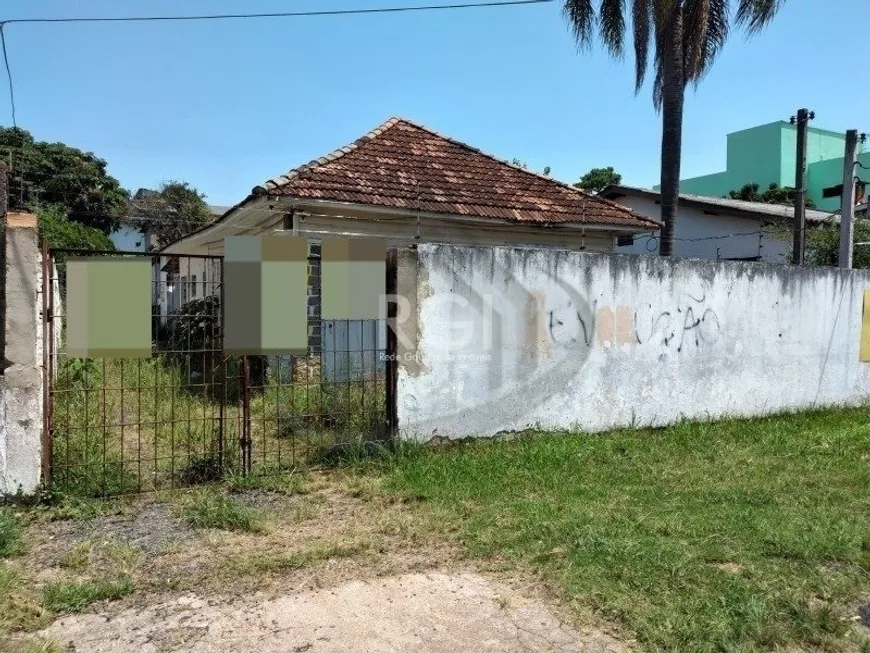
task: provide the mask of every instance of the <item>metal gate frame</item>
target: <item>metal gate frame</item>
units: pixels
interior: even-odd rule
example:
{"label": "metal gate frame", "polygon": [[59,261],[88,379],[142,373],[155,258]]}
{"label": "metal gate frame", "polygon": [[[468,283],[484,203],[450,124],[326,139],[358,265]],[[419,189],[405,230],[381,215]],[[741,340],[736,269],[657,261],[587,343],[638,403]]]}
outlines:
{"label": "metal gate frame", "polygon": [[[278,360],[278,386],[267,390],[275,390],[274,408],[277,418],[266,418],[265,396],[267,392],[264,380],[260,379],[261,386],[252,386],[251,360],[247,356],[236,359],[223,355],[222,339],[215,347],[214,354],[220,362],[217,368],[211,370],[210,377],[217,373],[217,380],[207,384],[210,392],[216,389],[219,397],[216,403],[217,414],[213,419],[215,430],[213,443],[217,453],[218,466],[215,478],[226,472],[225,463],[234,459],[239,463],[233,469],[246,476],[254,471],[254,427],[252,390],[259,389],[263,415],[257,423],[263,438],[263,467],[268,453],[266,444],[271,420],[275,422],[273,436],[279,438],[282,425],[281,410],[287,406],[281,403],[281,393],[289,391],[291,398],[296,396],[302,386],[303,394],[312,393],[318,395],[320,404],[313,409],[308,405],[301,418],[316,420],[323,411],[323,396],[329,384],[323,378],[323,363],[318,371],[320,378],[313,382],[308,380],[300,384],[293,375],[289,384],[281,385],[280,370],[283,361]],[[49,486],[55,481],[59,470],[70,466],[59,465],[55,446],[57,430],[73,431],[68,420],[65,429],[60,429],[55,414],[59,364],[63,355],[56,340],[56,319],[65,320],[65,315],[58,316],[55,300],[55,262],[58,255],[90,257],[145,257],[158,262],[166,258],[191,260],[220,261],[218,279],[213,281],[220,306],[215,318],[221,337],[224,322],[223,279],[223,257],[211,255],[177,255],[153,252],[100,251],[64,248],[52,249],[43,244],[42,269],[42,286],[43,296],[42,321],[44,338],[43,355],[44,388],[43,393],[44,413],[42,435],[42,470],[44,482]],[[379,382],[377,369],[374,378],[375,393],[383,391],[384,420],[381,434],[385,440],[392,440],[397,432],[396,398],[398,371],[396,356],[397,340],[395,331],[396,303],[392,299],[397,287],[396,250],[388,250],[386,264],[387,317],[386,324],[386,350],[370,352],[381,356],[384,376]],[[145,423],[142,418],[141,387],[137,388],[140,398],[137,416],[138,422],[128,426],[135,426],[140,438],[138,458],[132,461],[125,461],[123,455],[125,418],[123,358],[121,360],[121,413],[117,423],[108,421],[106,411],[107,393],[114,390],[106,387],[105,372],[107,359],[102,359],[104,376],[102,388],[83,390],[85,398],[84,436],[91,430],[103,430],[102,471],[106,475],[107,431],[120,428],[122,453],[120,464],[122,468],[129,463],[137,464],[139,472],[134,493],[144,491],[141,474],[143,463],[141,444],[141,430]],[[184,419],[176,419],[174,413],[175,389],[172,390],[173,412],[169,425],[172,440],[171,469],[168,479],[170,488],[191,484],[177,482],[175,466],[175,432],[177,425],[185,423]],[[96,402],[102,402],[102,416],[98,415],[96,426],[92,426],[87,401],[88,393],[100,393]],[[153,460],[144,459],[156,469],[160,458],[157,454],[158,423],[156,417],[153,422],[155,443]],[[233,430],[234,426],[238,437],[238,450],[227,452],[225,441]],[[240,384],[238,405],[231,401],[227,390],[231,381]],[[238,372],[238,377],[228,378],[228,368],[231,364]],[[129,493],[112,487],[101,495]],[[151,360],[159,359],[166,352],[156,348]],[[353,382],[349,379],[345,384],[349,402]],[[154,391],[155,412],[159,400],[156,380]],[[203,430],[212,419],[205,415],[201,418]],[[290,359],[291,375],[295,369],[295,360]],[[199,482],[215,479],[207,474]],[[344,352],[332,352],[334,356],[341,353],[351,356],[350,350]],[[188,411],[187,427],[189,435],[191,420]],[[379,398],[375,397],[375,410],[377,415]],[[259,374],[269,367],[263,362]],[[188,443],[187,459],[190,463],[191,453]],[[152,321],[156,318],[168,317],[161,315],[152,315]],[[203,298],[214,296],[207,294],[204,286]],[[309,436],[305,432],[301,437],[303,442]],[[362,411],[366,410],[364,393]],[[164,283],[158,275],[156,283]],[[368,383],[365,376],[360,383]],[[280,438],[278,456],[280,465]],[[294,439],[294,465],[296,460]],[[365,424],[370,416],[364,416]]]}

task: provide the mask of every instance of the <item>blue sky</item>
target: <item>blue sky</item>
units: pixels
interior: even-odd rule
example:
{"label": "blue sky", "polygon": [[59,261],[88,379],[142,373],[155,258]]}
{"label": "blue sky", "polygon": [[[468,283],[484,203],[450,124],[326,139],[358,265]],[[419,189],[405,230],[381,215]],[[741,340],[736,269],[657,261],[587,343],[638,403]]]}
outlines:
{"label": "blue sky", "polygon": [[[264,180],[350,142],[393,115],[407,117],[503,158],[519,158],[538,171],[549,164],[555,177],[572,182],[592,166],[614,165],[629,184],[650,185],[658,182],[660,119],[653,109],[648,87],[634,96],[632,59],[613,61],[599,48],[578,54],[557,3],[522,7],[348,17],[169,23],[8,25],[7,40],[15,84],[18,123],[41,140],[62,141],[94,152],[108,161],[110,170],[127,188],[152,187],[172,178],[190,181],[215,204],[234,204]],[[816,110],[815,127],[870,130],[870,93],[857,40],[838,36],[844,26],[862,24],[870,15],[866,0],[787,0],[776,22],[750,41],[736,34],[697,92],[688,92],[684,132],[683,178],[725,169],[725,133],[788,117],[801,105]],[[408,0],[4,0],[0,18],[281,11],[416,4]],[[12,124],[4,79],[0,91],[0,124]],[[800,60],[802,74],[794,73],[794,60]]]}

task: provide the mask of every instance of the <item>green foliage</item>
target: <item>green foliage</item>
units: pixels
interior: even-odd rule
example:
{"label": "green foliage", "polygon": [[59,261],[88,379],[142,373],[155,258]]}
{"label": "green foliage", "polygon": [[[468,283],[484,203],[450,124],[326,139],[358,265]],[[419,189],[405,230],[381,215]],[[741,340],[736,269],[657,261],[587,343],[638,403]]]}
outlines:
{"label": "green foliage", "polygon": [[607,167],[597,168],[590,169],[574,186],[590,192],[598,193],[608,186],[621,183],[622,178],[621,174],[617,173],[611,165]]}
{"label": "green foliage", "polygon": [[126,209],[128,193],[120,185],[118,181],[107,173],[106,162],[93,154],[59,143],[36,141],[30,133],[20,128],[0,127],[0,159],[12,162],[9,193],[10,209],[16,210],[38,205],[60,205],[66,208],[70,220],[93,228],[108,234],[118,225],[118,219]]}
{"label": "green foliage", "polygon": [[[226,386],[220,368],[210,385],[189,377],[189,367],[173,361],[167,353],[148,359],[73,360],[59,364],[53,403],[53,475],[51,491],[70,500],[76,497],[94,498],[215,481],[234,473],[239,463],[238,446],[241,425],[239,401],[222,398],[238,394],[240,371],[237,357],[227,361]],[[325,465],[379,453],[379,443],[387,438],[385,393],[382,379],[349,383],[291,382],[288,376],[252,370],[250,411],[255,472],[271,473],[308,464]],[[251,357],[252,362],[266,358]]]}
{"label": "green foliage", "polygon": [[210,528],[233,531],[257,532],[261,529],[252,511],[232,497],[207,490],[203,490],[195,493],[183,509],[183,517],[193,526],[197,528]]}
{"label": "green foliage", "polygon": [[[808,264],[820,266],[837,266],[839,259],[840,233],[839,223],[816,228],[806,229],[805,257]],[[870,246],[856,244],[870,242],[870,221],[866,218],[860,218],[855,220],[853,227],[853,267],[857,269],[870,268]]]}
{"label": "green foliage", "polygon": [[530,568],[561,587],[566,597],[613,620],[646,651],[846,650],[857,599],[866,596],[870,566],[870,513],[867,502],[870,409],[860,408],[740,420],[680,424],[662,429],[628,430],[599,435],[533,434],[506,442],[479,443],[416,453],[397,462],[382,487],[420,502],[420,509],[449,517],[448,528],[456,528],[472,555]]}
{"label": "green foliage", "polygon": [[172,181],[163,184],[158,191],[143,189],[137,192],[131,203],[138,219],[140,217],[143,231],[147,231],[154,240],[158,248],[171,244],[213,220],[213,216],[204,200],[204,196],[186,182]]}
{"label": "green foliage", "polygon": [[134,586],[132,579],[126,577],[116,580],[108,581],[56,582],[47,584],[43,589],[43,606],[50,611],[57,613],[79,612],[95,602],[107,600],[116,600],[133,592]]}
{"label": "green foliage", "polygon": [[116,248],[110,239],[102,230],[71,220],[68,215],[68,209],[61,204],[36,204],[29,207],[39,217],[39,230],[40,238],[52,248],[69,248],[112,251]]}
{"label": "green foliage", "polygon": [[0,507],[0,558],[6,558],[20,555],[24,550],[22,535],[22,527],[19,521],[13,513],[7,508]]}
{"label": "green foliage", "polygon": [[101,370],[100,366],[95,359],[87,358],[70,358],[62,361],[58,367],[58,377],[63,379],[63,388],[68,389],[91,390],[97,387],[101,378]]}
{"label": "green foliage", "polygon": [[[209,296],[202,299],[191,301],[169,316],[167,331],[168,358],[179,370],[185,378],[197,378],[202,383],[214,384],[214,375],[221,367],[223,359],[221,352],[223,344],[220,301],[218,296]],[[235,401],[241,397],[242,387],[242,370],[239,358],[233,358],[226,362],[226,400]],[[253,388],[261,388],[266,384],[267,360],[264,356],[248,356],[250,383]],[[192,355],[185,353],[191,351],[203,352]],[[214,385],[212,389],[217,390],[220,386]]]}
{"label": "green foliage", "polygon": [[[759,184],[755,183],[743,185],[742,189],[729,191],[728,198],[733,199],[754,202],[773,204],[792,205],[794,202],[796,192],[794,188],[789,186],[781,187],[775,183],[771,183],[765,192],[759,192]],[[807,208],[815,208],[815,204],[810,198],[806,198],[805,204]]]}
{"label": "green foliage", "polygon": [[219,297],[213,295],[186,303],[176,314],[170,316],[168,328],[168,347],[170,351],[198,351],[216,349],[220,349],[222,342],[222,333],[220,329],[220,323],[221,310]]}
{"label": "green foliage", "polygon": [[53,434],[58,454],[55,458],[62,458],[62,466],[54,471],[54,486],[59,492],[88,498],[98,498],[129,494],[137,491],[138,487],[137,479],[133,472],[136,466],[125,467],[119,454],[115,452],[113,445],[105,446],[102,437],[102,428],[89,428],[82,431],[71,431],[64,429],[56,429]]}

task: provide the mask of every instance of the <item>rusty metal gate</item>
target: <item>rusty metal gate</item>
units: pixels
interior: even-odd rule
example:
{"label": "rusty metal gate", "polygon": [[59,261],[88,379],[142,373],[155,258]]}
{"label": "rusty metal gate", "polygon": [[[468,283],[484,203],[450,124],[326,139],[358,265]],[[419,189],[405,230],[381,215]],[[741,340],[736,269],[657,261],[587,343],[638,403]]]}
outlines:
{"label": "rusty metal gate", "polygon": [[[179,487],[216,480],[227,475],[269,474],[289,469],[327,465],[339,454],[389,440],[395,425],[395,355],[395,338],[382,321],[327,321],[320,318],[318,293],[312,292],[311,278],[319,271],[317,256],[309,258],[309,355],[228,357],[223,354],[223,257],[48,249],[43,251],[43,294],[45,397],[43,476],[56,490],[92,496],[105,496]],[[65,352],[66,260],[70,257],[149,257],[152,267],[152,355],[150,359],[85,359],[68,357]],[[388,257],[388,293],[394,286],[395,260]]]}

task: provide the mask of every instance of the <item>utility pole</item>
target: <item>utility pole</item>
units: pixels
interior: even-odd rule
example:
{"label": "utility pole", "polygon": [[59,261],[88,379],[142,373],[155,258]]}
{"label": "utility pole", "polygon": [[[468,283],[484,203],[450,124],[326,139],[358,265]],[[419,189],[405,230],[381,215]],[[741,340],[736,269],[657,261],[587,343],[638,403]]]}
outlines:
{"label": "utility pole", "polygon": [[795,191],[793,237],[793,263],[797,265],[803,265],[804,261],[805,239],[805,222],[807,137],[809,120],[814,119],[815,113],[803,108],[798,110],[797,115],[791,117],[790,122],[797,125],[796,171],[795,178]]}
{"label": "utility pole", "polygon": [[840,242],[838,263],[839,267],[850,269],[852,265],[853,255],[853,225],[855,209],[855,167],[857,159],[858,130],[848,130],[846,134],[843,176],[843,186],[841,195]]}
{"label": "utility pole", "polygon": [[6,350],[6,232],[9,192],[9,170],[4,162],[0,162],[0,375],[6,368],[6,360],[5,356]]}

